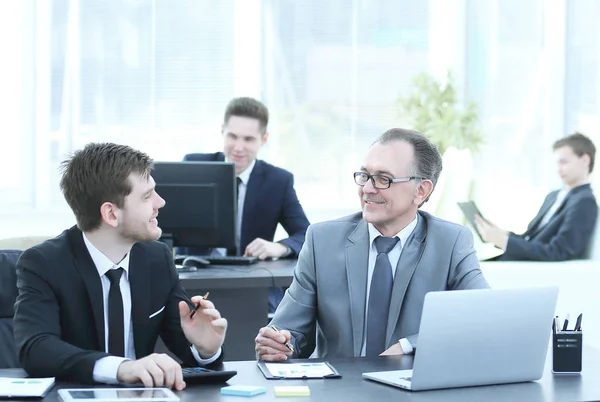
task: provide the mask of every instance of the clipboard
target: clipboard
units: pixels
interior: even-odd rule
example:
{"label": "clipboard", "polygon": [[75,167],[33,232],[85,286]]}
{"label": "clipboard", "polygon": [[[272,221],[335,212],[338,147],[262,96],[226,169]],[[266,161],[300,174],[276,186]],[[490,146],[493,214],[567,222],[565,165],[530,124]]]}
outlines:
{"label": "clipboard", "polygon": [[[262,361],[257,361],[257,366],[260,370],[266,379],[334,379],[343,377],[339,373],[329,362],[325,361],[305,359],[294,359],[287,362],[279,363],[273,363]],[[272,369],[275,365],[282,369],[278,373],[274,373],[269,369],[269,365]],[[331,373],[323,374],[319,373],[323,371],[328,371]],[[298,367],[300,366],[304,366],[304,368]]]}
{"label": "clipboard", "polygon": [[475,221],[475,215],[480,215],[485,221],[485,219],[473,201],[468,201],[466,202],[459,202],[457,203],[460,208],[465,216],[467,220],[473,228],[482,242],[487,243],[483,239],[477,228]]}

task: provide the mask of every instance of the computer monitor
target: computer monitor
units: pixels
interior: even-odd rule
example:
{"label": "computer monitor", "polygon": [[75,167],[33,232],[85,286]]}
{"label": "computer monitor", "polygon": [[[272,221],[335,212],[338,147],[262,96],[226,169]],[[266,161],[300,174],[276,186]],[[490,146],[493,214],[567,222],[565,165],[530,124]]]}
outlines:
{"label": "computer monitor", "polygon": [[235,248],[235,219],[237,211],[237,198],[235,182],[235,168],[233,163],[219,162],[155,162],[152,175],[156,183],[156,192],[166,201],[166,205],[159,210],[158,221],[163,232],[161,240],[171,247],[212,247]]}

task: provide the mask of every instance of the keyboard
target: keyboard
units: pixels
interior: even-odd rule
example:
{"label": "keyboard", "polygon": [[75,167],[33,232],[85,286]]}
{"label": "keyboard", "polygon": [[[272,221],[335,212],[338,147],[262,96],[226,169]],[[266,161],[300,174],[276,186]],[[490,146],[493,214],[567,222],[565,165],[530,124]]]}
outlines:
{"label": "keyboard", "polygon": [[208,256],[201,256],[207,260],[213,265],[250,265],[258,262],[260,260],[256,257],[234,256],[219,256],[212,255]]}
{"label": "keyboard", "polygon": [[237,371],[228,371],[212,370],[201,367],[183,367],[182,372],[184,381],[189,384],[206,384],[223,383],[225,382],[237,374]]}

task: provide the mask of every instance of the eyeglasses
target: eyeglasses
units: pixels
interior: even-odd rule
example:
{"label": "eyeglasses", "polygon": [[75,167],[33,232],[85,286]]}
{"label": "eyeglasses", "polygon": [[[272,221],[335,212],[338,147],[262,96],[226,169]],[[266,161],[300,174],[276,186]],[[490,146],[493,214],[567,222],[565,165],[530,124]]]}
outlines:
{"label": "eyeglasses", "polygon": [[373,175],[363,172],[354,172],[354,179],[356,184],[362,187],[366,184],[369,179],[374,187],[380,189],[386,189],[390,187],[392,183],[407,182],[413,180],[425,180],[421,177],[414,176],[399,178],[392,178],[382,175]]}

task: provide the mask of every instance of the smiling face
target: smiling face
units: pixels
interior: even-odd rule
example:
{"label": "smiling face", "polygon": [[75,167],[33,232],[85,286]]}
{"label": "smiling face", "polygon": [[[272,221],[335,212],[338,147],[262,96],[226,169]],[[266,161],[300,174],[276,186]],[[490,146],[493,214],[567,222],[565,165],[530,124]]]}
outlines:
{"label": "smiling face", "polygon": [[[419,205],[425,200],[432,190],[432,183],[428,180],[413,180],[405,182],[391,183],[390,187],[386,189],[375,188],[369,179],[364,186],[360,187],[358,191],[361,202],[363,219],[372,224],[385,236],[394,236],[414,219]],[[384,144],[376,143],[368,150],[361,171],[374,175],[381,175],[391,178],[402,178],[412,176],[414,163],[414,147],[406,141],[392,141]]]}
{"label": "smiling face", "polygon": [[236,172],[238,175],[249,167],[249,166],[256,158],[258,151],[267,140],[269,134],[264,132],[258,119],[249,117],[235,116],[231,116],[222,128],[222,133],[224,141],[224,153],[228,161],[234,163]]}
{"label": "smiling face", "polygon": [[125,197],[125,204],[123,209],[117,209],[118,226],[117,227],[119,235],[123,238],[133,242],[153,241],[159,239],[162,233],[157,220],[158,210],[165,205],[165,201],[156,193],[154,180],[150,175],[146,178],[138,174],[132,173],[129,178],[132,188],[131,192]]}

